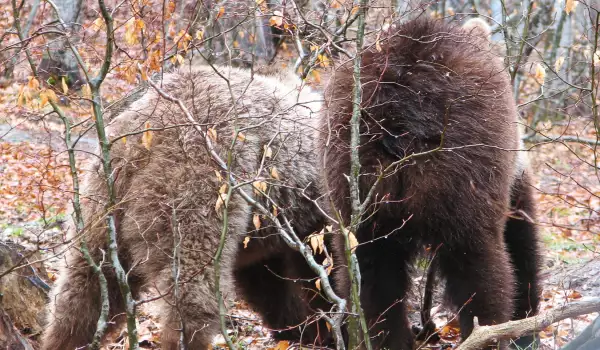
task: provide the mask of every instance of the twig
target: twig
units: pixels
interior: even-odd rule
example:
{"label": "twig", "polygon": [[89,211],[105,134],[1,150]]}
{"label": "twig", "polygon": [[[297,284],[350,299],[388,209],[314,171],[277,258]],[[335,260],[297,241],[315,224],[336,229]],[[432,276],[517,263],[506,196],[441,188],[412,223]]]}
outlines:
{"label": "twig", "polygon": [[539,315],[532,317],[491,326],[479,326],[475,316],[475,327],[472,333],[456,350],[462,350],[481,349],[490,344],[495,340],[516,338],[528,333],[545,328],[556,322],[581,315],[600,311],[600,298],[596,297],[567,304]]}

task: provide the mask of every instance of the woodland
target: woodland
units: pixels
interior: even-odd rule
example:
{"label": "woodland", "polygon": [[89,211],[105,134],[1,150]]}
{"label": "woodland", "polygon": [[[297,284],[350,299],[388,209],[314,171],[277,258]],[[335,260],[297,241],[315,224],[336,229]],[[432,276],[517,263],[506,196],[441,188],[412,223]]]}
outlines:
{"label": "woodland", "polygon": [[[0,348],[24,350],[41,349],[52,289],[64,272],[69,250],[85,258],[100,289],[93,341],[86,349],[161,349],[163,328],[156,306],[165,295],[194,287],[178,279],[182,253],[176,236],[169,256],[174,280],[168,292],[152,285],[141,293],[131,292],[135,277],[119,252],[119,225],[110,225],[121,204],[112,187],[119,173],[106,171],[117,163],[111,160],[111,148],[136,148],[151,153],[167,129],[150,119],[140,122],[139,130],[115,135],[107,130],[115,118],[150,91],[171,104],[170,108],[186,116],[206,145],[216,170],[209,180],[224,184],[212,188],[210,203],[195,203],[221,219],[219,250],[207,252],[218,267],[226,239],[239,239],[241,252],[257,243],[250,232],[271,227],[315,274],[302,282],[333,305],[329,310],[318,309],[305,323],[322,322],[336,337],[348,323],[349,337],[364,338],[358,343],[333,342],[328,348],[374,348],[365,339],[367,323],[359,305],[360,276],[356,248],[367,243],[355,237],[362,216],[369,216],[358,193],[351,193],[353,220],[341,228],[353,291],[346,299],[337,296],[330,284],[333,260],[327,251],[331,225],[302,238],[286,226],[285,207],[274,202],[253,204],[247,236],[228,237],[227,212],[239,186],[235,181],[246,182],[250,193],[265,194],[269,185],[290,175],[272,165],[264,175],[233,174],[229,165],[236,152],[218,156],[210,144],[248,142],[245,129],[224,136],[216,127],[192,121],[207,112],[184,105],[182,96],[169,95],[162,79],[172,72],[184,72],[194,66],[225,67],[233,75],[238,68],[284,81],[289,73],[308,90],[324,91],[333,72],[343,64],[359,64],[363,47],[381,53],[387,35],[403,23],[421,18],[460,26],[474,17],[490,25],[489,50],[502,60],[519,116],[521,152],[527,154],[531,176],[527,186],[532,190],[536,215],[524,218],[535,225],[541,246],[541,303],[536,315],[500,324],[476,325],[468,339],[461,338],[458,311],[449,308],[443,294],[445,281],[433,273],[436,247],[425,247],[411,269],[407,306],[418,349],[486,349],[530,333],[536,340],[532,349],[600,350],[600,2],[595,0],[105,0],[0,0]],[[219,305],[218,324],[210,349],[322,349],[326,346],[276,339],[280,329],[271,329],[243,295],[220,293],[218,268],[214,288]],[[89,174],[102,166],[106,184],[101,185],[108,203],[97,217],[86,214],[95,202],[81,191]],[[88,249],[88,233],[100,227],[106,234],[106,249]],[[113,316],[109,311],[113,293],[124,305],[124,312]],[[338,177],[358,185],[360,175],[354,167]],[[277,149],[264,145],[262,162],[276,157]],[[246,99],[233,93],[222,96],[223,101]],[[106,276],[116,276],[118,287],[106,283]],[[398,231],[412,218],[399,217]],[[360,117],[360,103],[355,103],[353,112]],[[88,310],[79,310],[77,317],[85,318]],[[193,349],[181,341],[178,349]]]}

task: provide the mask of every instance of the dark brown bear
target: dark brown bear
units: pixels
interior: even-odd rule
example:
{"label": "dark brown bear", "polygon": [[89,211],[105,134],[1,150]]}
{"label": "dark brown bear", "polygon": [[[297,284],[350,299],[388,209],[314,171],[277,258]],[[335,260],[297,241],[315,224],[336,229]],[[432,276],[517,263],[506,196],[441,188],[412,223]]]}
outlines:
{"label": "dark brown bear", "polygon": [[[429,20],[419,20],[406,23],[380,41],[380,46],[368,48],[361,55],[362,113],[360,129],[360,192],[362,201],[384,169],[397,162],[375,187],[373,201],[355,234],[360,244],[356,251],[362,276],[361,299],[375,347],[379,349],[410,350],[415,343],[407,319],[405,298],[410,287],[409,270],[423,246],[439,247],[436,260],[440,275],[446,280],[447,299],[458,310],[463,340],[472,332],[474,315],[483,326],[533,315],[538,309],[540,290],[538,273],[540,260],[536,229],[531,221],[535,214],[523,161],[516,151],[520,145],[516,108],[507,71],[479,32],[473,34],[455,25]],[[351,63],[335,70],[326,93],[327,117],[322,119],[324,133],[321,143],[327,188],[345,223],[349,223],[351,210],[347,177],[350,169],[349,149],[353,78]],[[344,269],[336,269],[342,293],[347,292],[348,280]],[[511,192],[514,212],[510,215]],[[411,155],[432,151],[419,157]]]}

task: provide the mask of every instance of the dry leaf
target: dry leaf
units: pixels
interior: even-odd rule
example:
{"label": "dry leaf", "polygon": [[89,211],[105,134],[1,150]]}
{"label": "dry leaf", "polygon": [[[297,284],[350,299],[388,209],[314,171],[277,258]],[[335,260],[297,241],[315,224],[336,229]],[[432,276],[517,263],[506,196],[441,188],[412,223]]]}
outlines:
{"label": "dry leaf", "polygon": [[281,11],[274,11],[273,13],[274,15],[270,18],[269,23],[270,26],[278,27],[282,26],[283,22],[283,15]]}
{"label": "dry leaf", "polygon": [[558,57],[554,65],[555,71],[556,72],[558,73],[560,70],[564,62],[565,58],[564,56],[559,56],[561,57]]}
{"label": "dry leaf", "polygon": [[40,94],[40,107],[43,107],[48,103],[49,99],[46,92],[44,91],[43,90]]}
{"label": "dry leaf", "polygon": [[265,192],[267,188],[267,186],[266,182],[262,181],[254,181],[253,184],[254,189],[256,194],[260,194],[261,192]]}
{"label": "dry leaf", "polygon": [[273,206],[273,210],[272,212],[274,216],[277,216],[278,214],[278,210],[276,206],[274,204]]}
{"label": "dry leaf", "polygon": [[236,136],[239,141],[244,142],[246,139],[245,135],[243,133],[239,132],[238,132]]}
{"label": "dry leaf", "polygon": [[316,253],[318,248],[319,242],[318,244],[318,239],[315,234],[314,234],[310,236],[310,241],[311,247],[313,251],[313,253]]}
{"label": "dry leaf", "polygon": [[536,65],[534,78],[540,85],[544,85],[546,73],[546,71],[543,65],[539,63]]}
{"label": "dry leaf", "polygon": [[223,180],[223,179],[219,171],[215,169],[215,171],[214,169],[216,177],[218,181],[218,182],[222,182]]}
{"label": "dry leaf", "polygon": [[224,194],[226,193],[228,188],[227,184],[224,184],[220,187],[219,192],[220,194]]}
{"label": "dry leaf", "polygon": [[277,169],[274,165],[271,169],[271,175],[274,179],[281,180]]}
{"label": "dry leaf", "polygon": [[[142,135],[142,143],[144,147],[148,150],[150,149],[151,144],[153,136],[153,131],[151,130],[145,130]],[[150,129],[151,127],[151,125],[149,121],[148,120],[145,124],[145,129]]]}
{"label": "dry leaf", "polygon": [[38,89],[40,85],[38,80],[34,77],[29,75],[28,80],[29,78],[28,87],[33,90],[37,90]]}
{"label": "dry leaf", "polygon": [[316,287],[320,292],[321,288],[321,280],[319,277],[315,282]]}
{"label": "dry leaf", "polygon": [[256,229],[259,230],[261,226],[261,223],[260,218],[258,214],[255,214],[253,217],[253,223]]}
{"label": "dry leaf", "polygon": [[84,84],[82,87],[82,94],[84,98],[90,99],[92,98],[91,89],[89,85],[88,84]]}
{"label": "dry leaf", "polygon": [[246,236],[243,241],[244,247],[244,249],[246,249],[249,241],[250,241],[250,236]]}
{"label": "dry leaf", "polygon": [[208,135],[213,142],[217,142],[217,132],[215,128],[213,127],[208,129]]}
{"label": "dry leaf", "polygon": [[67,94],[69,89],[68,90],[68,86],[66,82],[66,78],[63,76],[61,79],[61,83],[62,89],[64,94]]}
{"label": "dry leaf", "polygon": [[218,214],[219,213],[224,204],[224,202],[222,194],[218,194],[218,198],[215,205],[215,210]]}
{"label": "dry leaf", "polygon": [[350,231],[348,231],[349,247],[353,252],[354,252],[359,243],[356,238],[354,234]]}
{"label": "dry leaf", "polygon": [[138,43],[138,38],[136,28],[136,22],[135,18],[131,17],[125,24],[125,40],[128,45],[134,45]]}
{"label": "dry leaf", "polygon": [[272,156],[272,150],[270,146],[266,145],[263,146],[264,150],[264,157],[267,158],[271,158]]}
{"label": "dry leaf", "polygon": [[54,102],[54,103],[58,102],[58,98],[55,92],[51,89],[46,89],[45,91],[50,101]]}
{"label": "dry leaf", "polygon": [[333,267],[333,261],[328,257],[326,257],[323,262],[322,265],[322,266],[326,267],[326,271],[328,275],[330,275],[332,271]]}
{"label": "dry leaf", "polygon": [[289,342],[287,341],[279,341],[275,347],[271,350],[287,350],[290,346]]}
{"label": "dry leaf", "polygon": [[569,14],[575,9],[577,5],[577,1],[573,0],[566,0],[565,9],[566,13]]}
{"label": "dry leaf", "polygon": [[323,231],[321,231],[321,232],[310,235],[310,241],[311,247],[314,253],[315,254],[322,253],[324,250],[324,238]]}
{"label": "dry leaf", "polygon": [[217,15],[216,18],[217,19],[221,18],[225,12],[225,7],[223,6],[221,6]]}

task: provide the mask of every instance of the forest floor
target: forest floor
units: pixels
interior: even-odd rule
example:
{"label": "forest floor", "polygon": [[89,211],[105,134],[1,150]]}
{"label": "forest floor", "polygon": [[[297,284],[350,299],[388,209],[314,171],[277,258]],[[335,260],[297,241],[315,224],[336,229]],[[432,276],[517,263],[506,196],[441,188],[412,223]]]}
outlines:
{"label": "forest floor", "polygon": [[[55,265],[60,258],[46,248],[48,242],[64,234],[62,222],[69,219],[67,208],[71,198],[68,161],[64,148],[60,123],[23,107],[15,107],[16,86],[0,89],[0,107],[7,105],[11,108],[0,108],[0,240],[17,242],[29,249],[41,249],[48,257],[47,263],[49,284],[57,277]],[[534,176],[533,184],[538,208],[538,222],[545,250],[547,283],[544,289],[543,311],[586,296],[600,295],[600,271],[596,268],[584,268],[571,272],[561,281],[553,271],[597,259],[600,252],[600,175],[593,171],[594,157],[593,146],[574,143],[554,143],[528,145]],[[258,317],[241,301],[237,301],[230,310],[230,332],[238,344],[248,349],[286,349],[289,344],[274,342]],[[579,333],[597,315],[587,315],[555,324],[539,332],[544,349],[556,349]],[[441,335],[441,342],[423,347],[435,349],[443,345],[456,343],[458,331],[452,314],[438,303],[434,319]],[[152,306],[142,308],[139,326],[141,346],[145,348],[157,348],[160,331],[157,320],[152,316]],[[542,125],[548,134],[578,135],[584,137],[594,137],[589,120],[581,118],[573,121]],[[79,143],[80,161],[86,160],[85,152],[94,150],[95,138],[84,136]],[[106,349],[122,349],[125,341],[120,331],[109,335],[110,344]],[[223,336],[215,338],[215,348],[223,345]],[[417,285],[424,279],[416,272],[414,279]]]}

